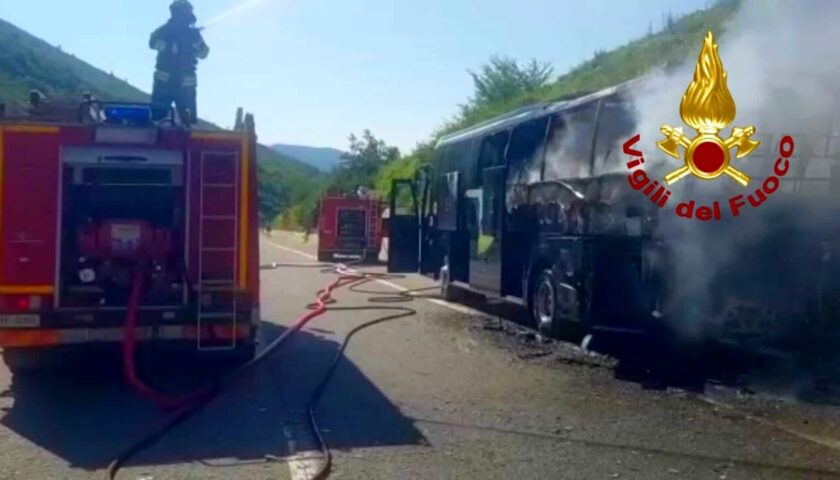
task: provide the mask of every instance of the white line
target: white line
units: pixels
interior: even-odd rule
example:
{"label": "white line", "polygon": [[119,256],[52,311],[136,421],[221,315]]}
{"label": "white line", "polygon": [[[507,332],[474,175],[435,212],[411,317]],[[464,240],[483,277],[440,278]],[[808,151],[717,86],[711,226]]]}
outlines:
{"label": "white line", "polygon": [[305,257],[310,259],[317,260],[317,257],[308,253],[290,248],[273,242],[268,240],[265,241],[272,246],[279,249]]}
{"label": "white line", "polygon": [[315,476],[318,471],[320,460],[313,460],[310,455],[303,454],[303,455],[291,457],[287,458],[291,480],[310,480]]}
{"label": "white line", "polygon": [[297,443],[294,438],[292,430],[289,426],[283,425],[282,430],[288,446],[289,455],[286,459],[289,468],[291,480],[311,480],[317,472],[322,460],[320,452],[307,452],[297,453]]}
{"label": "white line", "polygon": [[[741,415],[746,419],[775,429],[809,442],[835,450],[840,450],[840,441],[830,438],[815,436],[744,412],[729,404],[699,394],[696,398],[710,405],[734,411]],[[434,304],[468,315],[484,315],[479,311],[468,307],[438,299],[424,299]],[[315,256],[268,241],[266,242],[279,249],[315,260]],[[380,284],[401,292],[410,291],[407,288],[386,280],[375,280]],[[306,477],[295,477],[296,472],[292,470],[292,480],[298,480]],[[289,459],[291,470],[293,459]],[[294,462],[306,461],[302,458]],[[303,453],[300,457],[305,457]]]}
{"label": "white line", "polygon": [[716,407],[726,409],[734,412],[746,419],[754,422],[780,431],[803,440],[828,448],[835,450],[840,450],[840,441],[830,438],[812,435],[784,425],[750,414],[732,405],[702,395],[695,397],[703,402]]}
{"label": "white line", "polygon": [[[462,305],[453,303],[440,299],[426,298],[426,300],[436,305],[440,306],[468,315],[482,315],[482,312],[473,309]],[[410,289],[391,282],[386,280],[375,280],[379,283],[401,292],[409,292]],[[412,295],[417,295],[413,293]]]}
{"label": "white line", "polygon": [[[436,305],[467,315],[484,315],[482,312],[462,305],[453,303],[440,299],[431,299],[427,298],[425,300]],[[268,240],[265,240],[268,244],[278,249],[311,259],[317,260],[316,256],[294,249],[290,248]],[[403,292],[411,291],[407,288],[386,280],[376,279],[375,281],[383,285],[398,291]]]}

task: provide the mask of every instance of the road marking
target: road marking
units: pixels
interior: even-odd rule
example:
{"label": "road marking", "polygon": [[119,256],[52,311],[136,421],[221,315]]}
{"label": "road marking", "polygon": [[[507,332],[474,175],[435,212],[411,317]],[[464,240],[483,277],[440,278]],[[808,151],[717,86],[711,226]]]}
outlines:
{"label": "road marking", "polygon": [[[703,395],[695,397],[710,405],[736,412],[748,420],[758,423],[812,443],[835,450],[840,450],[840,440],[812,435],[747,413],[734,406]],[[483,313],[472,308],[438,299],[430,299],[425,300],[445,308],[467,315],[484,315]],[[276,248],[311,259],[318,260],[315,256],[298,250],[283,246],[267,240],[268,244]],[[402,292],[410,291],[410,289],[386,280],[377,279],[376,282],[393,289]],[[298,480],[295,476],[293,471],[292,480]]]}
{"label": "road marking", "polygon": [[731,411],[750,421],[769,427],[806,441],[834,450],[840,450],[840,441],[832,438],[822,437],[809,434],[801,431],[751,414],[742,410],[737,407],[721,401],[716,400],[704,395],[700,395],[696,397],[706,404]]}
{"label": "road marking", "polygon": [[[290,455],[287,459],[291,480],[311,480],[317,472],[322,460],[319,452],[308,452],[296,453],[297,442],[291,429],[287,426],[283,426],[283,433],[286,439]],[[479,311],[461,305],[455,304],[438,299],[424,299],[434,304],[467,315],[482,315]],[[317,260],[317,256],[279,244],[266,239],[266,243],[275,248],[312,260]],[[389,281],[375,278],[375,281],[389,288],[402,292],[410,292],[410,289]],[[417,293],[410,293],[411,296]]]}
{"label": "road marking", "polygon": [[285,438],[286,438],[289,454],[286,460],[288,463],[291,480],[311,480],[318,471],[321,461],[322,461],[320,452],[313,451],[309,452],[296,453],[297,443],[292,432],[292,430],[289,426],[283,425],[282,430]]}
{"label": "road marking", "polygon": [[[485,315],[485,314],[477,310],[465,306],[440,299],[430,298],[425,298],[424,300],[439,306],[467,315]],[[379,283],[401,292],[411,292],[411,290],[407,288],[386,280],[375,280]],[[413,292],[409,294],[415,296],[418,294]]]}
{"label": "road marking", "polygon": [[[834,450],[840,450],[840,441],[834,439],[812,435],[747,413],[734,406],[703,395],[695,397],[710,405],[736,412],[748,420],[777,430],[806,441]],[[439,299],[427,299],[429,302],[466,315],[484,315],[483,313],[471,308]],[[279,249],[311,259],[318,258],[307,253],[267,241],[267,243]],[[377,279],[376,282],[400,292],[408,292],[410,289],[386,280]],[[289,459],[290,470],[294,462],[306,462],[305,454]],[[292,480],[303,480],[311,477],[297,477],[293,469],[292,474]],[[297,468],[310,468],[305,465]]]}
{"label": "road marking", "polygon": [[[484,313],[474,309],[440,299],[426,298],[425,300],[436,305],[455,311],[462,314],[473,316],[484,316]],[[308,253],[284,246],[266,239],[267,243],[275,248],[307,258],[317,260],[317,257]],[[409,292],[412,290],[387,280],[375,279],[376,282],[393,289],[402,292]]]}
{"label": "road marking", "polygon": [[265,240],[268,244],[282,250],[302,256],[310,259],[317,260],[317,257],[308,253],[287,247],[271,241],[269,240]]}

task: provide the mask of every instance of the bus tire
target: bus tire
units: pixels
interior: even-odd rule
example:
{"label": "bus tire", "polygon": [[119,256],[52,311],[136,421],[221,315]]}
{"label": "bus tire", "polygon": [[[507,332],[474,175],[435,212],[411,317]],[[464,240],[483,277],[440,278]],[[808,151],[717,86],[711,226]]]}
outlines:
{"label": "bus tire", "polygon": [[319,251],[317,257],[318,261],[321,262],[332,262],[333,260],[333,256],[331,253],[327,252]]}
{"label": "bus tire", "polygon": [[560,338],[570,337],[580,333],[581,325],[577,314],[578,308],[577,292],[570,286],[558,286],[551,269],[545,269],[537,275],[531,293],[532,316],[538,332],[549,337]]}

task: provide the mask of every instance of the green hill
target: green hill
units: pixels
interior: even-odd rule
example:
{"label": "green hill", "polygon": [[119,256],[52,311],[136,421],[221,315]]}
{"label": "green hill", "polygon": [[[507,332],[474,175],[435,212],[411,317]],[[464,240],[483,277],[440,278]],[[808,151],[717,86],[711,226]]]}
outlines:
{"label": "green hill", "polygon": [[0,20],[0,45],[4,45],[0,52],[0,99],[8,103],[27,100],[29,89],[36,88],[49,97],[62,98],[80,98],[82,92],[89,91],[102,99],[115,99],[135,101],[148,101],[148,95],[140,90],[106,73],[28,33],[5,21]]}
{"label": "green hill", "polygon": [[712,30],[719,38],[725,31],[727,24],[739,7],[741,0],[718,0],[714,5],[676,19],[671,19],[661,31],[631,41],[623,46],[608,52],[596,51],[592,58],[573,68],[542,89],[521,96],[511,101],[476,110],[449,123],[436,136],[470,126],[515,108],[538,102],[547,102],[576,97],[631,80],[661,68],[665,69],[675,66],[695,57],[703,38],[708,30]]}
{"label": "green hill", "polygon": [[390,165],[385,166],[377,175],[376,186],[381,195],[387,195],[392,179],[410,177],[418,166],[428,161],[436,140],[444,135],[476,124],[519,107],[540,102],[547,102],[576,97],[625,82],[660,69],[666,69],[694,57],[706,32],[711,29],[718,37],[725,32],[727,22],[735,13],[740,5],[740,0],[719,0],[708,8],[668,21],[663,30],[629,42],[623,46],[608,52],[601,51],[595,52],[592,58],[573,68],[541,89],[522,95],[511,100],[469,109],[447,122],[432,135],[430,140],[422,144],[411,154]]}
{"label": "green hill", "polygon": [[[37,89],[50,98],[63,99],[80,99],[83,92],[89,92],[104,100],[149,101],[149,94],[77,58],[9,23],[0,18],[0,102],[10,105],[27,101],[30,89]],[[307,192],[318,187],[321,175],[318,170],[292,157],[277,152],[261,145],[257,153],[258,161],[263,170],[270,172],[261,183],[269,181],[276,183],[271,190],[273,195],[282,197],[274,200],[285,204],[299,200]],[[218,128],[211,124],[205,123],[209,127]],[[261,185],[261,189],[265,190],[266,185]],[[231,112],[232,119],[235,112]]]}
{"label": "green hill", "polygon": [[275,151],[291,156],[317,168],[323,172],[328,172],[341,162],[343,151],[337,149],[326,147],[316,147],[299,145],[281,144],[271,145]]}

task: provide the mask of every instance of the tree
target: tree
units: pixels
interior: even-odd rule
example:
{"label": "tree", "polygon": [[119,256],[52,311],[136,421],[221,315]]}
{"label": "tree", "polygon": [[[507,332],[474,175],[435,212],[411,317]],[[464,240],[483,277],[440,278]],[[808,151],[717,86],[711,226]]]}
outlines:
{"label": "tree", "polygon": [[388,146],[384,141],[375,137],[369,130],[365,130],[360,138],[353,134],[349,138],[349,151],[343,155],[341,161],[334,170],[331,188],[339,192],[346,193],[354,192],[360,187],[373,188],[375,177],[380,168],[400,158],[400,151],[395,147]]}
{"label": "tree", "polygon": [[475,94],[470,103],[470,108],[477,108],[502,102],[507,102],[526,93],[532,92],[546,85],[551,78],[553,70],[550,64],[533,59],[521,67],[515,59],[506,57],[492,56],[488,63],[481,66],[478,72],[469,71],[475,87]]}
{"label": "tree", "polygon": [[401,158],[382,167],[376,175],[375,182],[376,191],[380,198],[389,198],[394,179],[410,179],[414,177],[415,173],[419,167],[430,162],[431,157],[435,147],[434,141],[419,142],[414,149],[409,155],[401,157]]}
{"label": "tree", "polygon": [[669,10],[664,16],[664,30],[667,32],[671,32],[674,30],[676,21],[673,13]]}
{"label": "tree", "polygon": [[289,199],[286,190],[282,188],[283,182],[283,176],[278,172],[259,167],[258,207],[259,213],[260,227],[265,228],[271,226],[275,219],[289,203]]}

